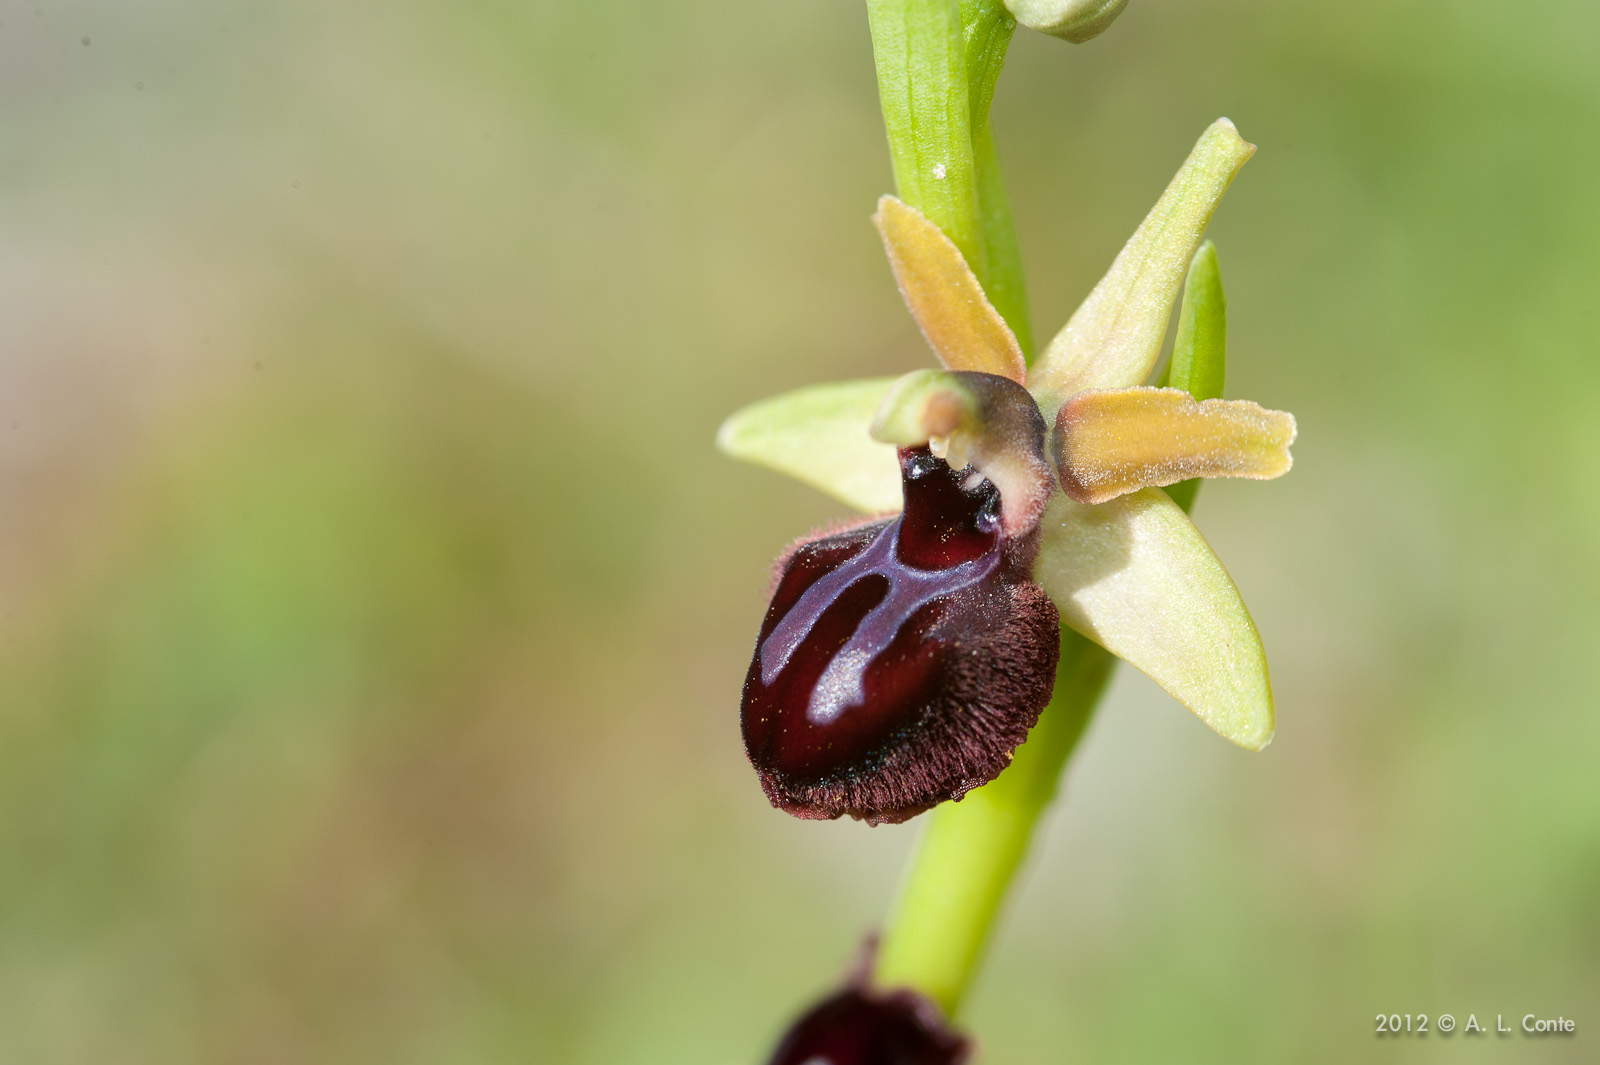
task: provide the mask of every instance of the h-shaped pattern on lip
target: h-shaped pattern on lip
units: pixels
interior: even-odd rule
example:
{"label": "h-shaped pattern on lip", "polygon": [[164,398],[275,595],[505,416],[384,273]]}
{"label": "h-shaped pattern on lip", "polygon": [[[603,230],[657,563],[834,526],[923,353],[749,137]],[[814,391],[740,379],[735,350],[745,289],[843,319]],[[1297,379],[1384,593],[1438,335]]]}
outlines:
{"label": "h-shaped pattern on lip", "polygon": [[[1225,118],[1211,125],[1100,283],[1032,367],[953,241],[910,204],[885,196],[875,217],[901,294],[945,370],[916,371],[899,379],[814,387],[742,410],[719,430],[718,443],[731,454],[790,472],[868,514],[884,515],[903,493],[905,515],[806,536],[779,563],[772,596],[745,681],[740,717],[747,752],[773,805],[808,819],[850,815],[874,823],[899,821],[993,779],[1007,764],[1048,700],[1059,648],[1058,624],[1065,624],[1142,670],[1223,736],[1251,750],[1272,738],[1273,701],[1260,637],[1229,575],[1177,500],[1195,477],[1275,477],[1289,469],[1293,417],[1221,395],[1227,318],[1214,250],[1200,241],[1216,203],[1253,148]],[[945,512],[955,525],[912,513],[920,496],[907,458],[920,450],[953,485],[966,466],[964,490],[991,493],[1000,521],[998,542],[959,505]],[[1149,381],[1178,291],[1184,294],[1169,373],[1153,386]],[[898,479],[888,449],[864,444],[867,438],[900,450]]]}
{"label": "h-shaped pattern on lip", "polygon": [[888,580],[888,592],[861,620],[843,646],[836,652],[810,694],[806,716],[814,724],[828,724],[846,709],[864,702],[863,679],[867,666],[889,646],[907,621],[926,604],[977,583],[994,572],[1001,558],[997,547],[976,558],[945,569],[927,570],[908,565],[895,556],[904,515],[884,526],[866,550],[812,583],[759,648],[762,684],[773,685],[795,651],[815,627],[823,612],[854,583],[875,574]]}
{"label": "h-shaped pattern on lip", "polygon": [[900,821],[996,776],[1035,722],[1049,695],[1059,648],[1058,613],[1042,590],[1025,577],[1037,534],[1006,535],[1002,491],[971,468],[956,469],[925,446],[900,448],[905,508],[899,517],[807,538],[781,563],[775,591],[747,673],[740,717],[747,751],[773,804],[800,817],[827,818],[849,815],[874,823]]}

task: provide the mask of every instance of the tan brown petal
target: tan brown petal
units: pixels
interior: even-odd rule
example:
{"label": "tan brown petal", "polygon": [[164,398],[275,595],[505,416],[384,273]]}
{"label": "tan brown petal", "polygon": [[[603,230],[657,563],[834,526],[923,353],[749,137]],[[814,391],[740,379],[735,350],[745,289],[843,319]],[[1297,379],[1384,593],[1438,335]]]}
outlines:
{"label": "tan brown petal", "polygon": [[1289,448],[1296,436],[1296,422],[1290,413],[1265,409],[1250,400],[1197,400],[1181,389],[1139,387],[1081,392],[1066,400],[1058,413],[1051,444],[1064,492],[1077,501],[1095,505],[1145,487],[1164,486],[1197,477],[1234,477],[1270,480],[1287,472],[1293,463]]}
{"label": "tan brown petal", "polygon": [[882,196],[873,220],[880,232],[899,289],[918,326],[943,364],[951,370],[991,373],[1023,383],[1027,366],[1016,336],[990,302],[958,248],[936,224],[897,197]]}

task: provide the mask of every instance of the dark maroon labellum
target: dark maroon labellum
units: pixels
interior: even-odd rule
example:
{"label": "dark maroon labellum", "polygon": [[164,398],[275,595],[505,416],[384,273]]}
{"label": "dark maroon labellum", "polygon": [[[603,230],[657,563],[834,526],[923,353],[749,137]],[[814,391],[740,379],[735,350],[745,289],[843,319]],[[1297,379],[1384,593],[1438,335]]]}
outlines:
{"label": "dark maroon labellum", "polygon": [[1036,527],[1015,538],[1002,534],[999,491],[975,471],[957,471],[922,447],[900,451],[905,507],[901,516],[804,541],[779,563],[780,572],[744,687],[742,722],[747,751],[773,804],[802,818],[832,818],[847,814],[873,823],[901,821],[993,779],[1008,763],[1050,696],[1059,649],[1058,611],[1028,576],[1039,539]]}
{"label": "dark maroon labellum", "polygon": [[969,1057],[970,1045],[961,1035],[946,1026],[935,1005],[907,990],[878,995],[852,988],[822,1001],[797,1021],[785,1035],[770,1060],[770,1065],[961,1065]]}

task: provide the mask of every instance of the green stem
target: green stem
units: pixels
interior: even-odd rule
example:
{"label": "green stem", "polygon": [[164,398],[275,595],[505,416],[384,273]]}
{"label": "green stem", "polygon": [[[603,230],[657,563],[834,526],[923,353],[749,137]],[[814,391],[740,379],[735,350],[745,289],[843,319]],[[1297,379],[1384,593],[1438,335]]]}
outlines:
{"label": "green stem", "polygon": [[[989,121],[990,106],[1015,23],[997,0],[867,0],[885,124],[899,195],[942,228],[961,251],[1027,353],[1033,348],[1018,242]],[[874,978],[879,985],[915,987],[953,1015],[976,969],[1010,885],[1025,856],[1036,822],[1055,794],[1058,779],[1101,694],[1115,659],[1072,631],[1064,631],[1054,697],[1010,767],[993,782],[933,811],[880,946]]]}
{"label": "green stem", "polygon": [[881,987],[912,986],[932,999],[953,1016],[977,968],[1006,894],[1026,852],[1036,822],[1054,797],[1063,767],[1083,732],[1116,661],[1110,654],[1072,631],[1063,630],[1061,656],[1053,699],[1010,767],[993,782],[935,810],[914,855],[900,897],[880,945],[874,978]]}
{"label": "green stem", "polygon": [[959,248],[981,281],[986,279],[987,267],[973,153],[967,58],[960,0],[868,0],[867,5],[882,107],[896,184],[900,197],[936,223]]}
{"label": "green stem", "polygon": [[992,130],[990,113],[995,88],[1017,23],[997,0],[962,0],[962,14],[968,86],[969,113],[986,271],[981,277],[990,300],[1012,328],[1026,356],[1034,351],[1018,240]]}

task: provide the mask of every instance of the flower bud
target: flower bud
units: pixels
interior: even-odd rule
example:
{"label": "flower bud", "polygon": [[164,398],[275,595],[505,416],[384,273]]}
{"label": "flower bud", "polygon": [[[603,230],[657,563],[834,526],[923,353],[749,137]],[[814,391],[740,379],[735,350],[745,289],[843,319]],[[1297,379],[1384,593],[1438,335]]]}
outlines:
{"label": "flower bud", "polygon": [[784,1036],[769,1062],[773,1065],[960,1065],[969,1058],[971,1045],[960,1033],[948,1028],[934,1003],[908,990],[878,994],[861,988],[851,988],[823,1000],[795,1022]]}
{"label": "flower bud", "polygon": [[1126,5],[1127,0],[1005,0],[1005,5],[1018,22],[1031,28],[1077,43],[1083,43],[1099,35],[1119,16]]}

